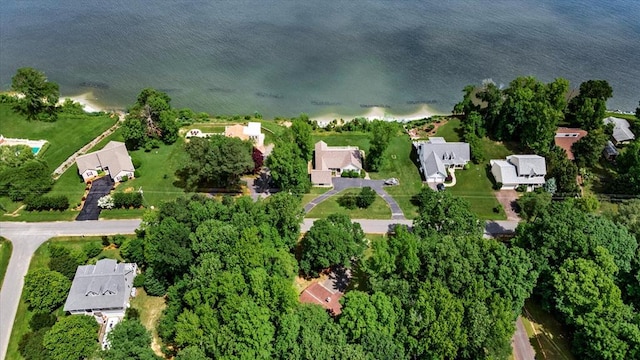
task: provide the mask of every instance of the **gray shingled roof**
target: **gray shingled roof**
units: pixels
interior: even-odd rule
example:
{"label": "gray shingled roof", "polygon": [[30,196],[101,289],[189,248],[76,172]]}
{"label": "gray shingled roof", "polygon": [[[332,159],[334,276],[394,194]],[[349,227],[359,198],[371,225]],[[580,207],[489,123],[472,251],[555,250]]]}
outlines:
{"label": "gray shingled roof", "polygon": [[506,159],[515,166],[518,176],[522,176],[527,175],[531,176],[536,175],[546,175],[546,165],[545,160],[543,157],[536,155],[509,155]]}
{"label": "gray shingled roof", "polygon": [[64,311],[77,311],[107,309],[116,309],[125,308],[131,292],[133,279],[136,275],[136,264],[128,263],[122,263],[118,264],[116,260],[108,259],[101,259],[94,265],[86,265],[78,267],[68,296],[64,306]]}
{"label": "gray shingled roof", "polygon": [[98,151],[77,157],[76,161],[79,173],[82,174],[86,171],[91,169],[95,169],[99,166],[103,168],[108,168],[112,178],[114,177],[122,171],[129,171],[134,172],[135,170],[124,143],[115,141],[110,141],[103,149]]}
{"label": "gray shingled roof", "polygon": [[629,141],[635,139],[635,135],[631,131],[629,122],[625,119],[614,117],[608,117],[604,119],[604,124],[614,124],[613,134],[613,138],[618,142]]}
{"label": "gray shingled roof", "polygon": [[417,141],[413,143],[418,155],[422,172],[425,178],[433,177],[439,174],[446,177],[446,167],[454,165],[459,166],[465,165],[470,159],[470,148],[468,143],[456,142],[446,142],[443,138],[438,137],[431,138],[427,141]]}

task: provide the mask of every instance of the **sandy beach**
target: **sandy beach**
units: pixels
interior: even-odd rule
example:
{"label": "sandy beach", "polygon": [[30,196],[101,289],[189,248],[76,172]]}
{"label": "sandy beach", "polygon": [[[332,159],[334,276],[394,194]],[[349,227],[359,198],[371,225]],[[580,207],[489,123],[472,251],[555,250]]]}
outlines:
{"label": "sandy beach", "polygon": [[70,99],[74,102],[81,104],[85,112],[91,113],[94,112],[107,111],[103,106],[97,103],[97,99],[93,93],[94,92],[88,92],[79,95],[71,96],[61,96],[59,102],[60,105],[63,104],[66,99]]}
{"label": "sandy beach", "polygon": [[413,112],[406,114],[395,114],[382,107],[373,107],[368,109],[368,111],[360,115],[351,115],[347,116],[334,113],[330,113],[325,115],[316,116],[312,116],[311,119],[316,121],[320,124],[327,124],[335,119],[342,119],[346,121],[356,118],[361,117],[371,120],[379,120],[404,122],[426,118],[436,115],[448,115],[434,110],[427,105],[422,105],[420,108]]}

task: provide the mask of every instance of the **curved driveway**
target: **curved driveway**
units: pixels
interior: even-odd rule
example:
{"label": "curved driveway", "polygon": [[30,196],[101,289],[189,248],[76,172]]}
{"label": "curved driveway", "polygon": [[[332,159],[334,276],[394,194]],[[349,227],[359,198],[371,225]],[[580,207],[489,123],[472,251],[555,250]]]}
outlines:
{"label": "curved driveway", "polygon": [[304,208],[305,214],[312,210],[315,206],[332,196],[348,188],[357,188],[370,187],[375,190],[377,194],[385,200],[391,210],[392,215],[391,220],[404,220],[406,219],[401,209],[397,203],[384,189],[384,180],[375,180],[355,178],[347,178],[335,177],[332,179],[333,189],[320,195],[305,205]]}
{"label": "curved driveway", "polygon": [[0,235],[10,240],[13,245],[13,250],[6,273],[4,283],[0,291],[0,358],[5,358],[9,340],[19,301],[24,281],[31,259],[36,249],[47,240],[56,236],[84,236],[126,234],[134,233],[135,229],[139,227],[141,219],[133,220],[118,220],[100,221],[25,223],[21,222],[0,222]]}

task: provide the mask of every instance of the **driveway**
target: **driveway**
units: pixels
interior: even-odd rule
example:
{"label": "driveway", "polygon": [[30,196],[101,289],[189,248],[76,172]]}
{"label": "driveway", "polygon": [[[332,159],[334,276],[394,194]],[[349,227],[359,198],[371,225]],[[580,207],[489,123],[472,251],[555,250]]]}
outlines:
{"label": "driveway", "polygon": [[16,222],[0,222],[0,235],[11,241],[13,245],[13,251],[6,272],[4,283],[0,291],[0,359],[4,359],[24,282],[24,278],[26,274],[33,254],[38,247],[47,240],[56,236],[106,235],[125,234],[132,234],[140,224],[140,219],[129,220],[49,222],[34,223]]}
{"label": "driveway", "polygon": [[94,220],[98,220],[101,210],[98,206],[98,200],[109,193],[115,184],[109,175],[108,175],[93,181],[83,207],[76,219],[77,221]]}
{"label": "driveway", "polygon": [[513,190],[500,190],[494,192],[495,196],[498,201],[502,206],[506,214],[508,220],[515,221],[519,221],[521,220],[519,216],[516,211],[517,206],[516,201],[520,195],[517,191]]}
{"label": "driveway", "polygon": [[391,210],[393,220],[404,220],[406,219],[401,209],[397,203],[384,189],[384,180],[375,180],[355,178],[349,178],[335,177],[332,179],[333,189],[320,195],[312,200],[303,207],[306,214],[313,209],[318,204],[332,196],[346,189],[355,188],[371,187],[388,205]]}

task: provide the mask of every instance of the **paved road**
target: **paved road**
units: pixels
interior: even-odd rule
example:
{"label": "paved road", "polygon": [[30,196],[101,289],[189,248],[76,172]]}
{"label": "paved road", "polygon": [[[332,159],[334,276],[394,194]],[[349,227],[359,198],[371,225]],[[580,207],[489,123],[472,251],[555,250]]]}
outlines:
{"label": "paved road", "polygon": [[513,353],[515,360],[535,360],[535,352],[531,344],[527,333],[525,329],[520,316],[516,320],[516,331],[512,339],[512,343]]}
{"label": "paved road", "polygon": [[305,214],[312,210],[315,206],[332,196],[348,188],[360,188],[368,186],[375,190],[377,194],[385,200],[391,210],[392,216],[392,220],[404,220],[406,219],[401,209],[397,203],[384,189],[384,180],[375,180],[355,178],[347,178],[335,177],[332,179],[333,189],[320,195],[305,205],[304,208]]}
{"label": "paved road", "polygon": [[0,235],[13,242],[13,252],[6,273],[4,283],[0,291],[0,359],[5,358],[11,331],[15,317],[24,281],[32,255],[39,246],[51,237],[60,236],[65,236],[130,234],[140,225],[140,220],[123,220],[68,222],[25,223],[17,222],[0,222]]}

